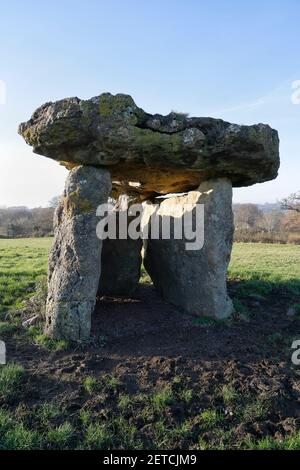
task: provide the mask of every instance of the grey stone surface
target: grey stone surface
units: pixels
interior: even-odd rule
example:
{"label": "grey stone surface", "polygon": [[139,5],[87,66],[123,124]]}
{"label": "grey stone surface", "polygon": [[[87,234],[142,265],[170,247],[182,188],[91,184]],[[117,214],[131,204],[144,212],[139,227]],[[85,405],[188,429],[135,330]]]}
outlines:
{"label": "grey stone surface", "polygon": [[209,180],[200,185],[197,191],[193,191],[184,196],[179,196],[164,200],[154,214],[150,204],[143,217],[143,228],[148,227],[154,217],[160,219],[170,216],[174,219],[182,218],[185,204],[195,207],[191,210],[195,223],[195,210],[196,204],[204,204],[204,244],[202,249],[192,250],[186,250],[186,239],[177,239],[163,240],[160,235],[159,240],[149,239],[144,242],[144,265],[152,279],[155,286],[164,298],[171,303],[194,315],[224,318],[230,315],[233,310],[232,303],[227,293],[226,282],[226,275],[231,253],[233,234],[232,193],[232,186],[230,181],[226,179]]}
{"label": "grey stone surface", "polygon": [[121,197],[115,207],[114,210],[116,222],[117,239],[108,238],[103,241],[101,261],[101,273],[98,291],[98,295],[112,295],[129,296],[133,294],[137,288],[141,272],[142,255],[141,254],[143,242],[141,238],[135,240],[128,237],[127,239],[120,239],[118,235],[119,233],[120,217],[127,221],[127,227],[135,218],[128,213],[131,203],[137,203],[138,201],[130,199],[126,197]]}
{"label": "grey stone surface", "polygon": [[[273,179],[277,176],[279,165],[279,144],[278,133],[266,124],[259,124],[250,126],[233,124],[219,119],[203,117],[189,117],[185,114],[173,112],[166,116],[156,114],[152,115],[139,108],[129,95],[104,93],[87,101],[76,98],[69,98],[52,103],[47,103],[36,110],[29,121],[20,125],[19,132],[28,144],[32,146],[34,152],[68,164],[85,164],[99,166],[109,166],[116,191],[120,185],[129,192],[140,194],[146,199],[156,194],[194,190],[205,180],[222,177],[230,178],[234,186],[245,186]],[[135,187],[129,185],[132,182],[136,183]]]}
{"label": "grey stone surface", "polygon": [[56,338],[65,338],[78,341],[86,340],[90,336],[91,320],[91,315],[94,308],[100,275],[102,242],[96,235],[96,226],[100,219],[96,215],[96,209],[99,204],[106,203],[111,191],[111,182],[109,172],[105,169],[97,168],[90,166],[80,166],[70,171],[67,179],[63,196],[55,212],[54,235],[54,240],[49,259],[48,284],[48,292],[46,310],[46,332]]}
{"label": "grey stone surface", "polygon": [[161,202],[159,209],[153,214],[153,206],[148,202],[144,217],[144,226],[156,219],[165,221],[168,217],[182,221],[185,204],[192,204],[190,211],[195,222],[196,207],[199,202],[205,206],[204,246],[195,250],[186,250],[187,239],[151,239],[145,242],[145,265],[155,285],[165,299],[192,314],[222,318],[231,314],[233,308],[226,289],[226,274],[231,252],[233,232],[232,197],[232,186],[247,186],[276,178],[280,162],[278,133],[268,125],[260,124],[250,126],[233,124],[219,119],[204,117],[190,117],[185,114],[172,112],[166,116],[149,114],[137,106],[129,95],[104,93],[99,96],[86,100],[71,98],[45,104],[36,110],[30,120],[20,125],[19,132],[36,153],[57,160],[71,170],[66,182],[65,193],[55,213],[55,237],[49,261],[48,295],[46,313],[46,331],[53,337],[83,340],[90,336],[91,317],[97,294],[131,295],[136,287],[140,273],[140,240],[123,239],[100,241],[96,235],[96,226],[99,219],[96,215],[96,206],[107,201],[111,193],[116,199],[121,193],[145,201],[153,201],[159,195],[187,192],[185,196],[178,196]]}

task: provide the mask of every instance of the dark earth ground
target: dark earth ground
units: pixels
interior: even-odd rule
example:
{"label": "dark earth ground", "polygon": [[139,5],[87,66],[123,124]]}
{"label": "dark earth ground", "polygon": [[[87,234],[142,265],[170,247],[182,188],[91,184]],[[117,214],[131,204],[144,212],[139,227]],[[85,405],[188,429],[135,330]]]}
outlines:
{"label": "dark earth ground", "polygon": [[[215,321],[188,316],[161,300],[151,285],[140,285],[134,299],[104,298],[98,300],[93,321],[93,338],[91,344],[62,351],[47,351],[29,342],[26,333],[8,337],[6,341],[9,359],[23,365],[27,373],[22,388],[22,394],[8,404],[7,409],[24,418],[22,422],[42,432],[43,422],[37,417],[46,402],[61,411],[48,417],[48,425],[58,428],[66,422],[70,423],[72,430],[64,443],[48,439],[46,448],[154,448],[158,449],[179,448],[185,449],[236,448],[300,448],[300,366],[293,365],[291,344],[300,334],[300,319],[287,316],[287,294],[283,287],[274,288],[269,298],[252,295],[243,300],[244,304],[233,320]],[[241,286],[231,282],[229,288],[232,298]]]}

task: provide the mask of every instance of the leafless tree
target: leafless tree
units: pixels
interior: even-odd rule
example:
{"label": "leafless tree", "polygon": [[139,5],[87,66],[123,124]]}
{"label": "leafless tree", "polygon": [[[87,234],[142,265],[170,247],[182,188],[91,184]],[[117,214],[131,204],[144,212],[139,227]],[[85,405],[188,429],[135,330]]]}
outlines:
{"label": "leafless tree", "polygon": [[282,217],[283,215],[281,211],[277,210],[272,210],[272,211],[264,213],[261,218],[259,222],[259,225],[262,230],[266,232],[271,233],[277,232],[279,231],[281,227]]}
{"label": "leafless tree", "polygon": [[54,208],[54,209],[58,206],[61,196],[54,196],[54,198],[53,196],[49,202],[49,207]]}
{"label": "leafless tree", "polygon": [[234,204],[234,216],[235,226],[236,230],[247,230],[255,228],[257,225],[258,220],[262,217],[262,213],[259,209],[256,204]]}
{"label": "leafless tree", "polygon": [[47,208],[40,208],[30,209],[21,206],[21,207],[0,208],[0,237],[7,237],[11,238],[20,237],[31,237],[51,235],[53,230],[53,215],[54,209],[49,207]]}
{"label": "leafless tree", "polygon": [[289,196],[281,200],[281,206],[283,210],[288,210],[295,211],[299,213],[300,213],[300,191],[298,191],[298,192],[290,194]]}
{"label": "leafless tree", "polygon": [[283,218],[282,225],[285,231],[288,232],[296,233],[300,233],[300,211],[289,211],[285,213]]}

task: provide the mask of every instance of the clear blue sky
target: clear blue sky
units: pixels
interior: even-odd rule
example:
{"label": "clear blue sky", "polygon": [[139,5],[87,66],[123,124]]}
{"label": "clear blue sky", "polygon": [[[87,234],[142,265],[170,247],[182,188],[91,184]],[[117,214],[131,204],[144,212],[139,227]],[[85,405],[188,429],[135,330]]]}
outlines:
{"label": "clear blue sky", "polygon": [[246,124],[264,122],[279,130],[281,141],[281,173],[276,181],[234,191],[234,199],[238,202],[271,202],[289,193],[300,189],[300,106],[291,103],[292,82],[300,79],[300,0],[272,0],[208,0],[138,0],[79,0],[25,1],[11,0],[1,3],[0,56],[0,79],[7,84],[7,103],[0,105],[0,205],[45,205],[52,196],[62,191],[66,171],[51,160],[32,154],[31,150],[17,134],[17,127],[20,122],[28,119],[36,107],[47,101],[73,96],[88,98],[105,91],[130,93],[138,105],[150,112],[168,113],[172,110],[188,112],[192,115],[220,117],[229,121]]}

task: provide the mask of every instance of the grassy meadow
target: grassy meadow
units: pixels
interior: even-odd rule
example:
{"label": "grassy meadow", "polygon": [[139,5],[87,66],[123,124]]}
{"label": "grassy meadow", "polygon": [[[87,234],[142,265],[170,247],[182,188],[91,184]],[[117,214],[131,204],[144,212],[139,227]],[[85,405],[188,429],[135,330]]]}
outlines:
{"label": "grassy meadow", "polygon": [[[139,429],[143,421],[151,430],[150,448],[166,449],[170,448],[213,449],[239,448],[248,449],[300,449],[300,432],[294,428],[285,438],[278,438],[263,427],[265,421],[271,429],[272,422],[267,418],[273,403],[277,403],[277,393],[272,397],[262,395],[260,391],[255,395],[238,390],[235,382],[222,384],[215,388],[211,403],[207,403],[205,408],[199,408],[197,400],[203,400],[203,387],[182,375],[176,374],[170,378],[168,384],[157,390],[149,387],[150,395],[126,391],[120,379],[112,374],[105,373],[100,376],[85,375],[80,387],[76,384],[72,386],[70,379],[65,379],[66,388],[72,400],[69,411],[64,398],[61,403],[47,397],[47,390],[52,388],[53,372],[48,374],[49,386],[42,368],[33,378],[24,363],[20,364],[18,360],[0,367],[0,449],[99,449],[116,448],[125,449],[144,448],[145,444],[140,438]],[[0,339],[9,340],[16,350],[26,348],[32,342],[36,348],[31,356],[51,350],[50,371],[57,357],[59,367],[68,371],[72,366],[72,356],[61,356],[69,345],[48,341],[37,327],[31,327],[25,334],[20,326],[21,316],[14,313],[22,310],[35,291],[37,283],[46,276],[48,254],[51,243],[51,238],[0,240]],[[229,280],[235,289],[236,301],[240,308],[248,296],[271,300],[274,293],[282,292],[289,298],[288,303],[300,314],[300,245],[248,244],[238,243],[234,247],[229,272]],[[30,398],[35,397],[35,382],[39,374],[42,378],[43,399],[38,391],[35,405],[28,403],[22,394],[27,393]],[[184,418],[173,424],[166,424],[171,408],[179,406]],[[77,410],[75,390],[79,387],[85,404]],[[252,432],[248,435],[243,429],[243,438],[236,438],[243,426]],[[97,400],[110,404],[100,409]],[[149,282],[147,275],[143,271],[142,282]],[[258,422],[263,430],[253,431]],[[194,433],[202,431],[196,439]],[[63,395],[59,388],[58,398]],[[287,421],[286,427],[292,423]],[[257,431],[257,438],[253,437]]]}
{"label": "grassy meadow", "polygon": [[[268,293],[276,285],[282,286],[296,293],[300,293],[300,245],[284,245],[253,243],[236,243],[233,248],[232,257],[229,270],[229,281],[236,281],[241,283],[240,291],[245,292]],[[31,296],[37,281],[47,273],[47,261],[52,238],[33,238],[31,239],[0,239],[0,315],[8,310],[21,308],[23,301]],[[141,282],[149,282],[149,276],[143,271]]]}
{"label": "grassy meadow", "polygon": [[298,285],[300,282],[300,245],[252,243],[236,243],[233,248],[232,257],[229,272],[229,280],[234,279],[260,281],[273,284],[276,283],[292,285]]}
{"label": "grassy meadow", "polygon": [[22,307],[22,302],[30,296],[38,279],[45,275],[47,271],[47,264],[48,254],[51,243],[51,238],[34,238],[30,239],[0,239],[0,314],[5,312],[9,309],[18,309]]}

